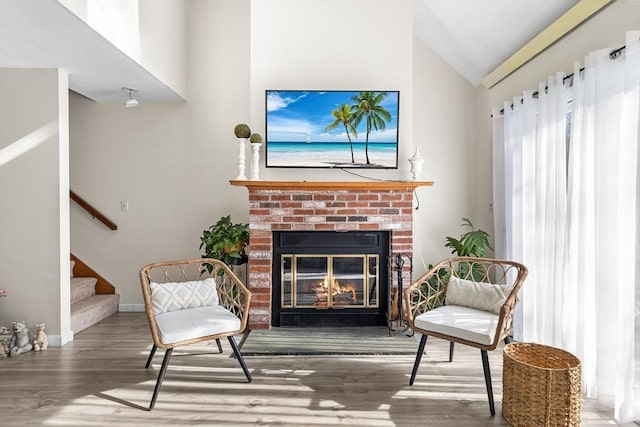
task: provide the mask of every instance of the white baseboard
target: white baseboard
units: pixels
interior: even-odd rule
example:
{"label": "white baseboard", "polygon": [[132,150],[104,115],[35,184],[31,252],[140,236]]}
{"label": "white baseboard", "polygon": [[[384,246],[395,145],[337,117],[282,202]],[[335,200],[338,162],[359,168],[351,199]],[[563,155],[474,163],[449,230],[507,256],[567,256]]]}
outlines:
{"label": "white baseboard", "polygon": [[72,331],[68,331],[68,332],[62,335],[47,335],[48,345],[52,347],[60,347],[68,343],[73,341],[74,335]]}
{"label": "white baseboard", "polygon": [[145,311],[144,306],[144,304],[119,304],[119,312],[143,312]]}

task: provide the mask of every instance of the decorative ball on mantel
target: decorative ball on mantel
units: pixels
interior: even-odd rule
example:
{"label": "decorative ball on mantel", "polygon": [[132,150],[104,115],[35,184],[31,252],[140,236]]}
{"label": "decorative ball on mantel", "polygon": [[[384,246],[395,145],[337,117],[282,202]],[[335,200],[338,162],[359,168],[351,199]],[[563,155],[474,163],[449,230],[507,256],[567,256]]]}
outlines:
{"label": "decorative ball on mantel", "polygon": [[264,142],[260,134],[256,133],[252,133],[250,137],[250,143],[257,144]]}
{"label": "decorative ball on mantel", "polygon": [[250,127],[246,124],[237,124],[234,129],[234,133],[237,138],[248,138],[251,136],[251,132]]}

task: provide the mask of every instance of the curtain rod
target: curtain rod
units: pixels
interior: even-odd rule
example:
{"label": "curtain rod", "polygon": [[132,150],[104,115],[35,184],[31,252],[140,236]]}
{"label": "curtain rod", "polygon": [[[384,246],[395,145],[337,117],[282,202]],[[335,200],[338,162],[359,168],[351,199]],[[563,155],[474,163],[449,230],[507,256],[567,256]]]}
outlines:
{"label": "curtain rod", "polygon": [[[626,45],[624,45],[614,50],[609,53],[609,58],[612,60],[619,58],[626,49]],[[563,85],[566,80],[574,78],[574,72],[563,77]],[[536,99],[539,97],[539,91],[535,90],[531,96]],[[577,72],[581,73],[586,69],[583,65]],[[504,108],[499,111],[502,116],[504,113]],[[545,86],[545,94],[548,90],[548,86]],[[519,103],[523,104],[523,99],[521,99]],[[511,105],[511,109],[513,109],[513,102]],[[491,118],[493,118],[493,114],[491,114]]]}

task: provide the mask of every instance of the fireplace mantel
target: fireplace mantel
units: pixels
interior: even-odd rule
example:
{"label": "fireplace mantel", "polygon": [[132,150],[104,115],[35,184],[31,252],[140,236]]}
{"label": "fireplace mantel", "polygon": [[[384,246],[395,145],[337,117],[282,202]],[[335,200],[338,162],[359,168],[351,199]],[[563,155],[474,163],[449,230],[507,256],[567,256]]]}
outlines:
{"label": "fireplace mantel", "polygon": [[235,186],[244,186],[250,189],[273,190],[371,190],[384,190],[413,191],[415,188],[425,186],[433,186],[434,181],[282,181],[238,180],[231,180],[230,183]]}

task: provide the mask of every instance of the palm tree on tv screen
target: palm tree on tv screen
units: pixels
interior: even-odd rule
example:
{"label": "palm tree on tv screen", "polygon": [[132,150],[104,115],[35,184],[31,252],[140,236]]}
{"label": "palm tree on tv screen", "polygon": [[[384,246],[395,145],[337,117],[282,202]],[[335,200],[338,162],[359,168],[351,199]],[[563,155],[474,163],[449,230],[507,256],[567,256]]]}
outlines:
{"label": "palm tree on tv screen", "polygon": [[370,164],[368,153],[368,147],[369,135],[373,129],[378,130],[385,129],[385,123],[391,120],[391,114],[385,108],[380,105],[387,95],[386,91],[378,93],[364,91],[352,97],[352,101],[356,103],[352,106],[355,110],[353,117],[353,126],[356,127],[366,116],[366,134],[365,145],[366,163]]}
{"label": "palm tree on tv screen", "polygon": [[331,111],[332,116],[335,118],[335,121],[325,128],[325,132],[328,132],[336,128],[341,124],[344,126],[347,137],[349,141],[351,152],[351,159],[352,163],[355,163],[354,155],[353,150],[353,145],[351,139],[350,134],[353,134],[357,139],[357,131],[352,121],[353,117],[353,113],[350,106],[347,104],[339,105],[337,109]]}

